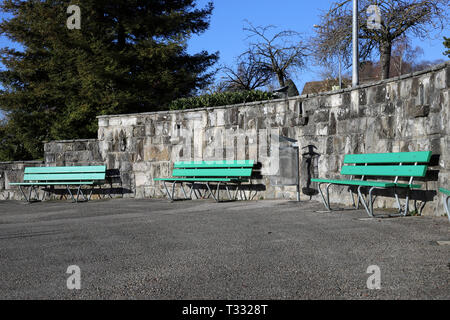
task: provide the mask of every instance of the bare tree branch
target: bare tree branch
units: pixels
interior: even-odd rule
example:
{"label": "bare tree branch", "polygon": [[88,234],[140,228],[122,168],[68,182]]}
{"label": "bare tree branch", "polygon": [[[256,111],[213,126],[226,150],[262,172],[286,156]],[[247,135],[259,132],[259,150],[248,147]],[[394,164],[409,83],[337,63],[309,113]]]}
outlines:
{"label": "bare tree branch", "polygon": [[[448,0],[380,0],[376,1],[360,0],[359,15],[360,60],[366,60],[373,52],[376,47],[379,51],[382,68],[382,79],[389,77],[389,68],[392,46],[396,39],[403,36],[409,37],[414,36],[421,38],[429,37],[429,31],[443,30],[449,23],[449,5]],[[316,29],[316,34],[311,42],[315,49],[314,57],[318,64],[327,62],[340,53],[346,66],[350,66],[351,48],[352,16],[351,0],[333,2],[329,11],[321,16],[320,26]],[[374,4],[379,6],[382,20],[380,29],[371,29],[367,27],[367,21],[369,17],[367,11],[367,7]]]}
{"label": "bare tree branch", "polygon": [[248,51],[238,57],[236,70],[226,65],[223,69],[225,75],[224,80],[230,90],[253,90],[264,86],[268,84],[272,77],[271,70],[262,68],[257,56],[256,56],[250,51]]}
{"label": "bare tree branch", "polygon": [[243,28],[248,34],[247,40],[250,40],[249,49],[243,54],[254,57],[254,61],[258,68],[266,72],[270,71],[273,76],[277,78],[280,86],[285,86],[285,82],[293,72],[301,70],[305,65],[305,61],[308,54],[308,48],[302,39],[301,35],[297,31],[288,30],[280,31],[270,36],[270,30],[277,28],[271,25],[263,27],[256,27],[247,21],[247,25]]}

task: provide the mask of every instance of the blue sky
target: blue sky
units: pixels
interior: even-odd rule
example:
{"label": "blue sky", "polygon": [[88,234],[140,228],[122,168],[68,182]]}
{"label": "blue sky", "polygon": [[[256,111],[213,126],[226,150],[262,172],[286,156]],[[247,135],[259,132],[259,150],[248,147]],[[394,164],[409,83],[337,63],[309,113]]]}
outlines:
{"label": "blue sky", "polygon": [[[275,25],[281,30],[289,29],[302,33],[306,38],[313,35],[313,25],[319,23],[319,14],[329,9],[333,0],[316,0],[312,1],[300,0],[213,0],[215,7],[212,15],[210,28],[200,35],[195,35],[188,41],[188,53],[194,53],[204,50],[211,52],[219,51],[220,55],[219,65],[225,64],[233,65],[237,56],[246,50],[246,34],[243,29],[246,20],[257,26]],[[450,29],[446,28],[438,37],[436,33],[430,33],[430,40],[413,39],[413,45],[421,46],[425,54],[419,59],[426,60],[447,59],[442,53],[445,51],[443,44],[443,34],[450,38]],[[300,92],[307,81],[319,80],[318,69],[310,65],[309,68],[298,74],[293,78]],[[16,47],[6,38],[0,36],[0,46]],[[197,0],[198,6],[203,8],[209,0]],[[0,12],[0,19],[4,19],[4,14]]]}

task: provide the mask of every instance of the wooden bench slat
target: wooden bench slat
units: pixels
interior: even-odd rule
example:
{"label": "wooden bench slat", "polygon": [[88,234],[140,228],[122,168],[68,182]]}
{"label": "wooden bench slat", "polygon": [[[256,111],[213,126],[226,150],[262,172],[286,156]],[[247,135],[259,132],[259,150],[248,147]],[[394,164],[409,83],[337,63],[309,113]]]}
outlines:
{"label": "wooden bench slat", "polygon": [[444,188],[440,188],[439,191],[445,194],[450,195],[450,190]]}
{"label": "wooden bench slat", "polygon": [[42,185],[40,186],[53,185],[92,185],[96,183],[93,181],[72,182],[63,181],[59,181],[57,182],[33,182],[13,183],[9,183],[9,185],[25,186]]}
{"label": "wooden bench slat", "polygon": [[246,179],[226,178],[156,178],[155,181],[165,181],[172,182],[176,181],[185,182],[236,182],[244,182],[248,181]]}
{"label": "wooden bench slat", "polygon": [[343,166],[341,170],[341,175],[359,175],[382,176],[394,176],[417,177],[424,177],[426,173],[427,169],[427,165],[419,165],[413,166],[409,165],[399,166],[388,165],[386,166]]}
{"label": "wooden bench slat", "polygon": [[85,180],[101,180],[105,179],[106,173],[59,173],[53,174],[44,173],[40,174],[24,174],[24,181],[72,181],[76,180],[80,181]]}
{"label": "wooden bench slat", "polygon": [[328,179],[311,179],[311,181],[316,182],[330,183],[334,184],[351,185],[375,186],[382,187],[394,187],[396,183],[390,182],[384,182],[370,181],[352,180],[348,180]]}
{"label": "wooden bench slat", "polygon": [[432,153],[431,151],[420,151],[416,152],[409,152],[387,153],[358,154],[349,154],[344,157],[344,164],[360,164],[371,163],[375,164],[380,163],[427,163],[430,161]]}
{"label": "wooden bench slat", "polygon": [[101,173],[106,172],[106,166],[71,166],[67,167],[26,167],[25,170],[25,174],[29,173],[31,174],[35,173],[39,174],[46,173],[52,174],[61,173]]}
{"label": "wooden bench slat", "polygon": [[252,172],[252,168],[241,168],[217,169],[213,168],[209,169],[200,168],[198,169],[174,169],[172,175],[175,177],[250,177]]}
{"label": "wooden bench slat", "polygon": [[351,185],[355,185],[382,187],[397,187],[408,188],[406,187],[413,188],[419,188],[422,186],[418,184],[397,183],[391,182],[378,181],[358,180],[349,180],[327,179],[316,179],[314,178],[310,180],[313,182],[330,183],[334,184]]}
{"label": "wooden bench slat", "polygon": [[185,161],[175,162],[174,168],[251,168],[255,165],[253,160],[223,160],[221,161]]}

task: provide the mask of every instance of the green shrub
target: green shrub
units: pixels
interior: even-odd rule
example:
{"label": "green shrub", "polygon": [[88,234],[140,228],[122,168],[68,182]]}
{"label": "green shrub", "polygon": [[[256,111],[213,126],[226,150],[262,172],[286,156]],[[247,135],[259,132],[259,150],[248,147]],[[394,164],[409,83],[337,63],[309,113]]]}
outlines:
{"label": "green shrub", "polygon": [[168,107],[172,110],[179,110],[201,108],[230,105],[248,102],[268,100],[273,99],[273,95],[271,92],[267,92],[258,90],[254,90],[250,91],[240,91],[232,92],[230,91],[221,93],[207,94],[195,97],[186,98],[182,98],[172,101]]}

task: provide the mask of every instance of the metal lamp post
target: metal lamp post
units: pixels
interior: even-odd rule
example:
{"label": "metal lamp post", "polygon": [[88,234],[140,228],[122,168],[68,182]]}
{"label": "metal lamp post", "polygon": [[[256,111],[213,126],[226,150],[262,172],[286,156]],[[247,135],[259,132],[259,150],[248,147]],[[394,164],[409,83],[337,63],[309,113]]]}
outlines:
{"label": "metal lamp post", "polygon": [[353,0],[353,24],[352,28],[353,56],[352,77],[352,86],[357,86],[359,83],[358,62],[358,0]]}

